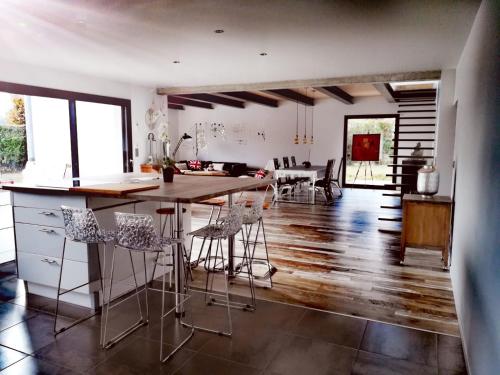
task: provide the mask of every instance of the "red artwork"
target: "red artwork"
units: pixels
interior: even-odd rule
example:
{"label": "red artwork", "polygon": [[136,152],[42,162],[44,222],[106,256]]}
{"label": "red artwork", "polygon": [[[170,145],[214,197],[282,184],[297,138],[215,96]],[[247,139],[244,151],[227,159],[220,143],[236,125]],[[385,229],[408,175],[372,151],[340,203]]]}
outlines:
{"label": "red artwork", "polygon": [[352,161],[379,161],[380,149],[380,134],[354,134],[352,142]]}

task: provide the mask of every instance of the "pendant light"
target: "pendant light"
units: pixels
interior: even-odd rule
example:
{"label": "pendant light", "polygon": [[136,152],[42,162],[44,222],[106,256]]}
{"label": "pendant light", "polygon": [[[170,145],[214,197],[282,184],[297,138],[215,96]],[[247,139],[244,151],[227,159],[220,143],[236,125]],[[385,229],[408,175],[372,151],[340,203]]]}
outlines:
{"label": "pendant light", "polygon": [[294,140],[294,144],[299,144],[298,126],[298,100],[297,98],[296,105],[296,134]]}
{"label": "pendant light", "polygon": [[[304,131],[303,144],[307,144],[308,143],[307,136],[307,107],[305,103],[304,105]],[[306,89],[306,97],[307,95],[307,87]]]}
{"label": "pendant light", "polygon": [[[314,106],[313,106],[311,114],[312,119],[311,120],[311,133],[310,142],[309,142],[311,145],[314,144],[314,140],[313,136],[314,132]],[[313,93],[315,92],[314,88],[313,90],[312,89]]]}

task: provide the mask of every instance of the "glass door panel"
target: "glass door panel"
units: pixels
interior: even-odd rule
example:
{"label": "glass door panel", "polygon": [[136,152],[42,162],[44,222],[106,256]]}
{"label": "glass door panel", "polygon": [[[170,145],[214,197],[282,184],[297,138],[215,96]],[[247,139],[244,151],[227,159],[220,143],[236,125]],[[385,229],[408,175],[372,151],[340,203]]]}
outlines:
{"label": "glass door panel", "polygon": [[121,106],[88,102],[76,101],[76,115],[79,167],[80,177],[86,177],[115,174],[123,173],[122,114]]}
{"label": "glass door panel", "polygon": [[[68,100],[43,97],[29,97],[27,100],[28,107],[27,114],[30,117],[26,119],[27,125],[28,151],[28,164],[27,168],[31,168],[32,162],[35,174],[46,179],[60,179],[64,177],[72,177],[71,164],[72,163],[69,120],[69,105]],[[30,131],[32,136],[32,141],[30,141]]]}

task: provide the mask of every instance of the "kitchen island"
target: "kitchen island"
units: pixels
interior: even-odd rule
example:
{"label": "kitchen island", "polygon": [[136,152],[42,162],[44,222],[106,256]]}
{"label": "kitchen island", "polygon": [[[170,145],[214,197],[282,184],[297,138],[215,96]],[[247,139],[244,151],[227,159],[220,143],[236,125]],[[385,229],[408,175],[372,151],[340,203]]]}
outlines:
{"label": "kitchen island", "polygon": [[[175,237],[184,239],[184,230],[189,231],[191,218],[190,204],[222,195],[228,195],[228,204],[232,205],[232,194],[241,191],[255,189],[273,182],[249,178],[187,176],[176,175],[173,183],[167,183],[147,176],[134,174],[124,174],[116,176],[101,177],[97,179],[81,179],[47,183],[17,184],[2,187],[12,192],[12,197],[18,273],[18,277],[26,281],[29,293],[55,298],[57,289],[64,235],[64,228],[60,205],[93,209],[100,225],[105,229],[114,229],[114,212],[144,213],[153,214],[159,231],[159,219],[155,212],[158,207],[175,207]],[[60,300],[95,309],[100,301],[98,290],[98,256],[106,258],[106,265],[110,265],[111,249],[96,249],[91,246],[70,241],[67,246],[61,286],[66,290],[90,281],[90,284],[64,295]],[[133,276],[126,252],[119,252],[115,277],[118,281],[114,289],[113,298],[130,291],[133,287]],[[176,291],[181,291],[183,278],[180,257],[174,257],[177,261],[174,267]],[[149,184],[156,185],[151,189],[132,192],[122,192],[118,187],[131,184]],[[118,186],[116,191],[102,191],[98,187],[103,186],[109,187],[110,183]],[[147,261],[150,279],[154,262],[152,255]],[[138,283],[143,286],[145,278],[142,272],[137,272]],[[137,256],[134,260],[138,267],[142,265],[142,257]],[[231,255],[234,248],[234,238],[229,243],[229,251]],[[176,250],[180,255],[182,250],[179,244]],[[232,256],[228,265],[232,268]],[[158,268],[155,276],[161,275]],[[106,269],[104,273],[108,275],[110,270]]]}

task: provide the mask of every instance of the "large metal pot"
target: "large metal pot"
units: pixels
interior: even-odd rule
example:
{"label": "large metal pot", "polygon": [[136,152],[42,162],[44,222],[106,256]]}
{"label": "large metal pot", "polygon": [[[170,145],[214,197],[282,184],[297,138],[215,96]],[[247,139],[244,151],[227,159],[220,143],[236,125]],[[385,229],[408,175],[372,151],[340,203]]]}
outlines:
{"label": "large metal pot", "polygon": [[418,170],[417,187],[417,191],[425,197],[429,197],[434,195],[438,192],[439,186],[439,173],[433,165],[427,165]]}

